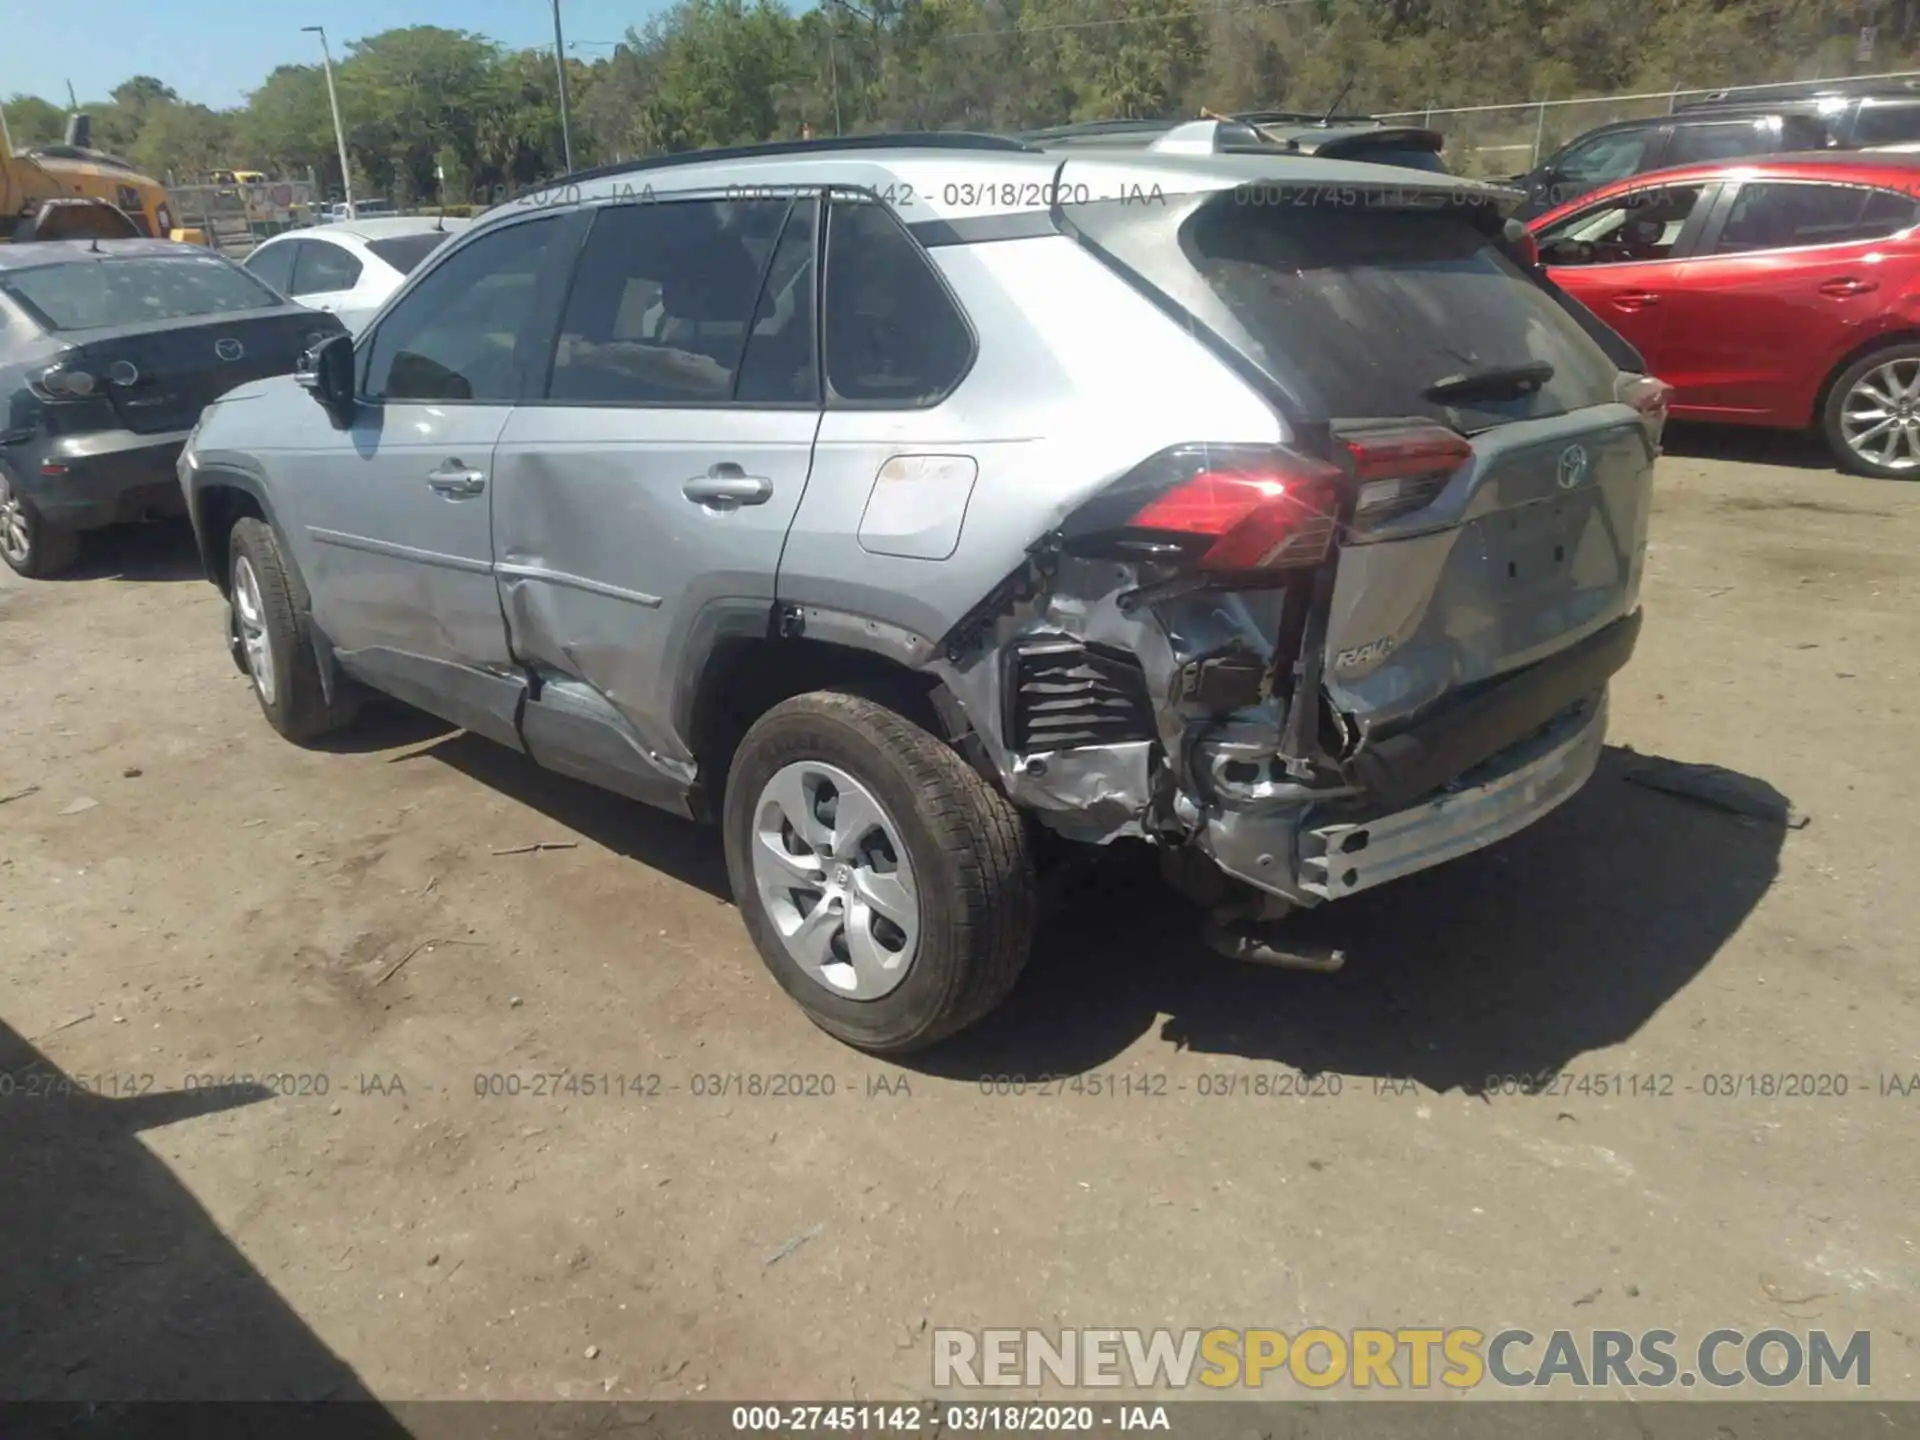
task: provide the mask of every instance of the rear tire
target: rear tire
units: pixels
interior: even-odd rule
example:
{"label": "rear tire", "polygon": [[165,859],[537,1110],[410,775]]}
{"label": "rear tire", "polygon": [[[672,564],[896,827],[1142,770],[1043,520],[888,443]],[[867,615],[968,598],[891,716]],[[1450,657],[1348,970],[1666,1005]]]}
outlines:
{"label": "rear tire", "polygon": [[48,578],[69,569],[78,557],[80,544],[77,532],[47,523],[28,499],[14,488],[11,476],[0,467],[0,556],[15,573],[30,579]]}
{"label": "rear tire", "polygon": [[258,519],[242,518],[231,529],[229,593],[232,617],[241,635],[241,654],[237,657],[248,676],[263,713],[276,731],[297,744],[307,744],[350,723],[357,710],[356,698],[343,685],[328,701],[305,612],[297,602],[289,579],[290,571],[272,528]]}
{"label": "rear tire", "polygon": [[1839,373],[1829,390],[1821,418],[1822,433],[1841,470],[1882,479],[1920,480],[1920,344],[1906,343],[1886,346],[1868,353]]}
{"label": "rear tire", "polygon": [[723,826],[731,887],[750,934],[769,970],[815,1024],[850,1045],[875,1054],[900,1055],[928,1046],[980,1020],[1010,993],[1030,952],[1035,908],[1034,871],[1020,815],[953,750],[893,709],[861,695],[820,690],[787,700],[762,715],[747,732],[732,760],[724,801]]}

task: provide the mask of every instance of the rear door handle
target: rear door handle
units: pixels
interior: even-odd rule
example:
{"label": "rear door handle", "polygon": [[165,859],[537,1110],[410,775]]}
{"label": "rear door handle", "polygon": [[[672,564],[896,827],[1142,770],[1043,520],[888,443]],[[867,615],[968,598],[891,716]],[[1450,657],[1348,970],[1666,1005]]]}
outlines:
{"label": "rear door handle", "polygon": [[1821,283],[1817,288],[1821,295],[1838,298],[1847,298],[1872,292],[1878,288],[1877,281],[1863,280],[1853,277],[1838,277]]}
{"label": "rear door handle", "polygon": [[454,497],[469,496],[481,493],[485,487],[485,477],[482,472],[464,466],[457,460],[453,460],[428,474],[427,480],[430,487],[441,494]]}
{"label": "rear door handle", "polygon": [[1652,292],[1623,292],[1612,297],[1611,304],[1617,309],[1624,312],[1631,313],[1655,306],[1660,303],[1660,295]]}
{"label": "rear door handle", "polygon": [[721,508],[765,503],[773,494],[773,483],[768,477],[747,475],[740,466],[726,461],[711,467],[705,475],[693,477],[684,483],[683,492],[688,499],[707,506]]}

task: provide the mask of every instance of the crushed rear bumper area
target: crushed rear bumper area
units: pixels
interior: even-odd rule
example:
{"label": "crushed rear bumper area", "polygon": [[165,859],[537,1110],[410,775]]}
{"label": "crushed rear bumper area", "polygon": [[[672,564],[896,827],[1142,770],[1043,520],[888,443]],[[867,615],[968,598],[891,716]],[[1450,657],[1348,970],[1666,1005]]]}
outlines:
{"label": "crushed rear bumper area", "polygon": [[1531,824],[1573,795],[1594,771],[1606,735],[1606,684],[1631,656],[1642,621],[1637,611],[1585,641],[1463,701],[1440,716],[1362,749],[1345,767],[1351,788],[1330,805],[1293,801],[1222,808],[1210,815],[1201,844],[1223,871],[1262,890],[1306,905],[1344,897],[1489,845]]}
{"label": "crushed rear bumper area", "polygon": [[1530,741],[1488,761],[1427,802],[1373,820],[1322,825],[1303,831],[1299,838],[1298,885],[1309,894],[1325,900],[1338,899],[1487,846],[1530,825],[1575,794],[1595,770],[1604,742],[1608,707],[1604,694],[1575,707]]}
{"label": "crushed rear bumper area", "polygon": [[1454,706],[1434,719],[1369,745],[1345,765],[1348,780],[1382,810],[1402,807],[1463,775],[1545,726],[1579,699],[1601,689],[1630,659],[1642,625],[1641,613],[1637,610],[1587,639]]}

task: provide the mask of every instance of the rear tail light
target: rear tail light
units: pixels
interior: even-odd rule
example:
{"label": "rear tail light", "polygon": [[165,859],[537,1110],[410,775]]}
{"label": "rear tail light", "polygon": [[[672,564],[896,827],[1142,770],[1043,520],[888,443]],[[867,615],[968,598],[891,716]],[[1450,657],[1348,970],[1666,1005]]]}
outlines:
{"label": "rear tail light", "polygon": [[1665,418],[1673,391],[1669,384],[1653,377],[1641,375],[1622,375],[1617,386],[1617,395],[1621,402],[1629,405],[1644,416]]}
{"label": "rear tail light", "polygon": [[1332,547],[1339,512],[1341,472],[1324,462],[1275,448],[1257,457],[1208,465],[1140,508],[1130,519],[1128,529],[1181,537],[1198,549],[1197,562],[1202,571],[1229,572],[1310,567],[1324,562]]}
{"label": "rear tail light", "polygon": [[39,399],[56,402],[89,398],[97,389],[97,381],[90,372],[56,364],[28,377],[29,388]]}
{"label": "rear tail light", "polygon": [[1378,427],[1340,437],[1361,486],[1355,509],[1356,523],[1376,523],[1426,507],[1439,495],[1455,472],[1473,456],[1471,444],[1455,431],[1436,424],[1420,423]]}
{"label": "rear tail light", "polygon": [[1644,428],[1657,451],[1669,410],[1673,387],[1658,379],[1643,375],[1623,375],[1616,381],[1616,394],[1618,399],[1638,412]]}

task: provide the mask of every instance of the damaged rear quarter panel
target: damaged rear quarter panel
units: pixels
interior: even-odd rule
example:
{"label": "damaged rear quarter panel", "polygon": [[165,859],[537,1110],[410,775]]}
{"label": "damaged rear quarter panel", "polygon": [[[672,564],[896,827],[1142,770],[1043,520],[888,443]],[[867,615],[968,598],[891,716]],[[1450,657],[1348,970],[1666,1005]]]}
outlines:
{"label": "damaged rear quarter panel", "polygon": [[[930,253],[974,323],[982,347],[970,375],[944,402],[925,410],[828,409],[821,426],[809,486],[786,543],[779,584],[781,602],[885,621],[936,642],[943,639],[1002,582],[1028,565],[1030,550],[1084,498],[1162,449],[1181,442],[1274,443],[1285,436],[1274,412],[1197,341],[1064,236],[934,248]],[[1017,635],[1050,630],[1146,653],[1150,673],[1170,670],[1171,648],[1157,620],[1120,617],[1112,596],[1132,583],[1126,567],[1108,565],[1103,572],[1071,576],[1050,593],[1000,615],[978,646],[931,663],[963,708],[1011,795],[1039,812],[1081,821],[1094,809],[1107,836],[1137,821],[1146,804],[1146,746],[1103,757],[1064,758],[1046,782],[1002,742],[999,647]],[[970,457],[979,467],[952,555],[940,561],[871,553],[857,538],[877,477],[890,459],[903,453]]]}

